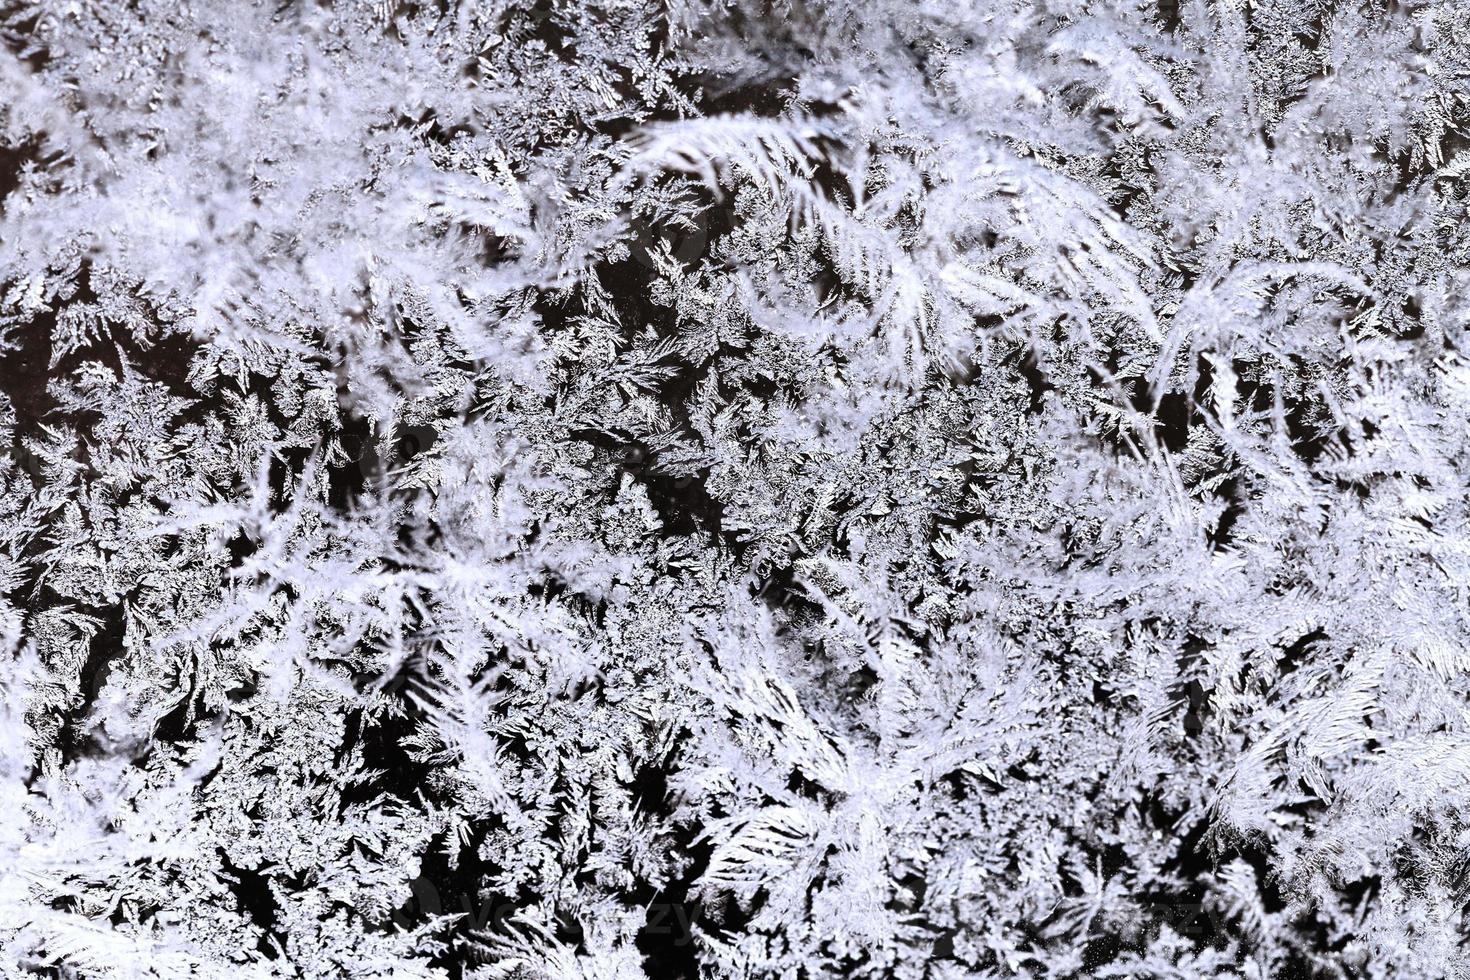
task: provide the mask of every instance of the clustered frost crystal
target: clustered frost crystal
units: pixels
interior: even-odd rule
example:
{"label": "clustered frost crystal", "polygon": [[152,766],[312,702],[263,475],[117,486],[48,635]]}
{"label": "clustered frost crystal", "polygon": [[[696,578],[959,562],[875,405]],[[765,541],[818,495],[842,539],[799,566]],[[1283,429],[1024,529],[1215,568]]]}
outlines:
{"label": "clustered frost crystal", "polygon": [[1444,0],[7,0],[0,4],[0,898],[0,971],[11,977],[458,980],[982,980],[986,978],[1470,978],[1470,8]]}

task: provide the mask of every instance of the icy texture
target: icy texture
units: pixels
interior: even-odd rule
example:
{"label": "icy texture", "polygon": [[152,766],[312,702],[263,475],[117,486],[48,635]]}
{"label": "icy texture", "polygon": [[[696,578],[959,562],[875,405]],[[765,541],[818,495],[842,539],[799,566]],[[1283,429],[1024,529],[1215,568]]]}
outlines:
{"label": "icy texture", "polygon": [[980,980],[984,978],[1462,978],[1470,976],[1470,306],[1470,7],[1412,0],[979,0],[438,0],[9,0],[0,4],[0,964],[4,977],[460,980]]}

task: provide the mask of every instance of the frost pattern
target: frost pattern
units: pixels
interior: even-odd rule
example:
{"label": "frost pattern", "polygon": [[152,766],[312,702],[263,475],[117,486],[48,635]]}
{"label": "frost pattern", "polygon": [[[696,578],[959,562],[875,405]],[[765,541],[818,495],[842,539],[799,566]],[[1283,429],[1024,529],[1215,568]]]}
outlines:
{"label": "frost pattern", "polygon": [[0,897],[0,967],[7,976],[501,980],[1470,977],[1470,94],[1470,7],[1422,0],[537,0],[4,0],[0,19]]}

